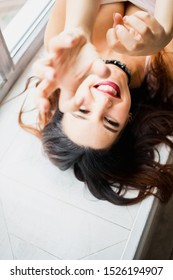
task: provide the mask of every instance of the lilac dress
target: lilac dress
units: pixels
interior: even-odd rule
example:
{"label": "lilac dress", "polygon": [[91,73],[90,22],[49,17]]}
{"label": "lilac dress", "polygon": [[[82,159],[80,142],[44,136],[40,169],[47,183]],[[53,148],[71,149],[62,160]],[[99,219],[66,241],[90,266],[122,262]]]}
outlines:
{"label": "lilac dress", "polygon": [[[155,4],[156,0],[132,0],[127,2],[129,2],[130,2],[141,9],[148,12],[152,14],[154,14],[154,12]],[[126,2],[128,1],[126,0],[117,0],[119,1],[113,0],[100,0],[101,5],[102,4],[106,4],[120,2]]]}

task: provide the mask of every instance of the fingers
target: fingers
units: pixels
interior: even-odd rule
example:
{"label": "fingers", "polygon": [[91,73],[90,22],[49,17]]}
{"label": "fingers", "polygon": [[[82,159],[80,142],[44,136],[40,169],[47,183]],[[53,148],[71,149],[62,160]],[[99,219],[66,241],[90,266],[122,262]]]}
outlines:
{"label": "fingers", "polygon": [[139,51],[137,50],[141,48],[141,45],[143,41],[141,35],[139,33],[135,33],[135,31],[131,30],[126,30],[128,29],[121,25],[118,25],[116,28],[116,33],[118,38],[120,42],[124,47],[126,51],[131,51],[129,52],[135,51]]}
{"label": "fingers", "polygon": [[139,34],[143,40],[144,41],[154,40],[155,38],[155,36],[160,36],[164,35],[164,29],[159,23],[156,19],[156,18],[149,14],[149,13],[141,11],[139,11],[130,16],[126,16],[122,19],[124,19],[124,23],[127,28],[132,28],[135,32]]}
{"label": "fingers", "polygon": [[40,112],[48,112],[50,109],[50,103],[48,99],[44,98],[39,97],[41,98],[37,99],[36,98],[35,104],[36,102],[36,107],[38,108]]}
{"label": "fingers", "polygon": [[151,23],[151,22],[148,22],[149,20],[150,21],[150,19],[148,15],[148,20],[146,23],[145,21],[144,21],[136,15],[132,15],[130,16],[125,16],[124,19],[124,24],[125,24],[127,28],[131,28],[138,33],[142,35],[149,36],[151,37],[153,35],[152,32],[151,27],[150,29]]}
{"label": "fingers", "polygon": [[60,35],[54,37],[50,40],[49,47],[49,51],[53,53],[57,53],[61,52],[61,50],[68,48],[70,48],[77,44],[80,41],[81,44],[84,44],[86,41],[86,39],[82,32],[76,28],[77,29],[72,32],[63,32],[59,34]]}
{"label": "fingers", "polygon": [[109,46],[119,53],[125,54],[136,55],[138,51],[142,48],[143,44],[143,39],[140,34],[136,32],[131,28],[127,29],[125,26],[121,25],[117,25],[114,29],[109,29],[107,33],[107,39]]}
{"label": "fingers", "polygon": [[[130,16],[126,16],[122,18],[120,14],[116,13],[114,16],[115,29],[114,32],[114,40],[116,40],[116,42],[114,42],[114,47],[119,50],[119,52],[123,53],[128,51],[133,52],[134,50],[136,51],[140,48],[143,41],[142,35],[140,34],[146,34],[144,35],[150,37],[152,36],[152,32],[148,26],[147,24],[149,24],[148,22],[151,17],[150,17],[148,13],[142,12],[143,13],[138,12],[140,13],[134,13],[136,14]],[[142,20],[142,19],[146,17],[148,19],[147,23]],[[110,39],[111,34],[112,36],[111,32],[108,35]]]}
{"label": "fingers", "polygon": [[116,31],[116,27],[119,25],[124,25],[123,18],[121,14],[117,13],[116,12],[113,16],[114,24],[113,23],[113,28],[111,28],[107,31],[106,38],[107,36],[107,41],[110,47],[113,48],[115,49],[113,50],[117,50],[121,53],[123,53],[125,50],[124,46],[120,43],[119,38],[117,36]]}
{"label": "fingers", "polygon": [[39,60],[34,63],[33,68],[34,71],[36,76],[40,78],[41,82],[39,83],[37,87],[32,90],[35,102],[36,107],[41,111],[44,112],[49,111],[50,107],[50,104],[48,99],[53,92],[56,88],[55,80],[56,76],[56,73],[54,68],[52,67],[53,63],[52,57],[48,57],[48,58]]}
{"label": "fingers", "polygon": [[47,80],[42,80],[38,86],[34,89],[33,88],[33,93],[36,106],[39,110],[44,112],[49,111],[50,107],[50,104],[49,99],[48,99],[57,88],[56,83],[53,81],[51,82]]}
{"label": "fingers", "polygon": [[113,16],[114,23],[113,27],[114,27],[119,24],[123,24],[122,25],[124,24],[122,15],[118,13],[115,13]]}
{"label": "fingers", "polygon": [[51,81],[55,79],[56,77],[56,73],[55,69],[49,66],[45,66],[37,64],[37,65],[34,66],[34,71],[37,77],[38,77],[43,80],[44,79],[48,79],[46,80]]}
{"label": "fingers", "polygon": [[35,88],[31,90],[31,94],[33,95],[35,104],[36,106],[39,110],[39,111],[44,112],[45,112],[49,111],[50,107],[50,103],[47,97],[46,99],[43,95],[42,97],[41,91],[38,87],[36,88]]}
{"label": "fingers", "polygon": [[[141,19],[141,23],[138,22],[139,24],[144,23],[153,33],[157,33],[158,32],[158,28],[160,30],[164,29],[163,28],[156,19],[155,17],[148,13],[143,11],[139,11],[135,13],[134,14],[133,16],[139,19],[140,21]],[[137,28],[139,27],[137,26],[133,26]],[[145,32],[145,26],[143,31]],[[141,30],[140,34],[142,32]],[[142,29],[142,26],[141,27]]]}
{"label": "fingers", "polygon": [[[67,112],[73,112],[79,110],[79,109],[83,102],[84,98],[81,94],[79,95],[74,95],[74,93],[72,92],[63,92],[63,89],[60,94],[59,103],[59,107],[60,111],[64,113]],[[73,97],[70,97],[71,96]]]}
{"label": "fingers", "polygon": [[49,47],[49,51],[52,52],[56,52],[63,48],[67,48],[71,47],[74,42],[73,37],[70,35],[65,34],[61,34],[58,36],[54,37],[50,40]]}
{"label": "fingers", "polygon": [[43,79],[52,80],[56,78],[56,72],[54,68],[55,60],[54,56],[52,54],[50,57],[50,55],[46,58],[37,60],[33,65],[33,67],[32,67],[35,74],[35,75],[41,79]]}
{"label": "fingers", "polygon": [[127,50],[123,44],[121,43],[120,39],[117,34],[116,30],[117,26],[116,28],[112,28],[108,30],[106,35],[108,44],[110,47],[111,48],[120,53],[126,53],[127,51]]}
{"label": "fingers", "polygon": [[164,29],[155,18],[155,17],[146,12],[142,11],[138,11],[132,15],[123,17],[123,19],[117,12],[114,16],[114,28],[109,29],[107,33],[107,39],[109,46],[119,53],[133,55],[147,55],[151,54],[155,52],[160,48],[161,50],[162,45],[162,41],[164,41],[165,35],[165,31]]}

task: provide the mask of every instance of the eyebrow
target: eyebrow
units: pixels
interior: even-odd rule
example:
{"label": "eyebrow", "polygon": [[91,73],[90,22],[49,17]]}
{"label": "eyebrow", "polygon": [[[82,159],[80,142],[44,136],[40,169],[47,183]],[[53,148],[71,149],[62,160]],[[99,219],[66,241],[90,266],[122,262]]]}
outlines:
{"label": "eyebrow", "polygon": [[[117,130],[116,130],[112,128],[111,128],[108,126],[104,124],[103,123],[103,127],[112,132],[112,133],[116,133],[119,131]],[[88,120],[82,116],[78,115],[74,113],[72,113],[70,114],[76,118],[86,120]],[[118,128],[120,126],[118,122],[117,121],[116,125]]]}

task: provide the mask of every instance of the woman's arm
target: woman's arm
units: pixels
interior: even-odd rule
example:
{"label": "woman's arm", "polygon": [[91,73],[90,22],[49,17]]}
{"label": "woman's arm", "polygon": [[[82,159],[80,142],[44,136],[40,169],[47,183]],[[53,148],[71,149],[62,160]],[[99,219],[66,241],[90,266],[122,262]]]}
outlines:
{"label": "woman's arm", "polygon": [[81,27],[86,33],[91,34],[93,27],[94,22],[97,15],[100,4],[100,0],[56,0],[51,13],[45,32],[44,39],[46,49],[49,50],[49,43],[51,39],[52,38],[56,36],[61,32],[66,29],[70,30],[73,28]]}
{"label": "woman's arm", "polygon": [[65,21],[66,7],[66,1],[64,0],[56,0],[51,11],[51,13],[47,23],[46,28],[44,35],[44,46],[47,51],[48,51],[49,41],[54,37],[64,30]]}
{"label": "woman's arm", "polygon": [[156,0],[155,8],[155,12],[154,15],[157,20],[163,27],[165,31],[165,37],[167,36],[168,39],[166,43],[165,41],[165,46],[169,43],[173,36],[173,1],[171,0]]}
{"label": "woman's arm", "polygon": [[[109,69],[99,57],[99,55],[90,41],[90,38],[92,34],[93,27],[99,8],[100,0],[66,0],[64,8],[62,0],[57,0],[50,20],[51,22],[48,26],[46,33],[46,45],[49,53],[47,59],[41,60],[35,63],[35,74],[43,80],[41,82],[37,88],[36,95],[36,101],[37,107],[44,111],[49,109],[49,105],[48,98],[56,88],[61,88],[61,95],[60,99],[63,99],[63,104],[67,104],[62,110],[73,110],[76,106],[73,98],[76,90],[82,80],[90,73],[94,73],[102,77],[109,75]],[[57,31],[60,31],[63,27],[63,31],[52,38],[51,27]],[[60,6],[64,15],[61,19],[64,22],[60,22],[58,16],[60,12]]]}
{"label": "woman's arm", "polygon": [[79,28],[80,28],[86,32],[86,34],[87,34],[91,35],[95,21],[100,5],[100,0],[66,0],[66,15],[65,30],[68,30],[74,27]]}

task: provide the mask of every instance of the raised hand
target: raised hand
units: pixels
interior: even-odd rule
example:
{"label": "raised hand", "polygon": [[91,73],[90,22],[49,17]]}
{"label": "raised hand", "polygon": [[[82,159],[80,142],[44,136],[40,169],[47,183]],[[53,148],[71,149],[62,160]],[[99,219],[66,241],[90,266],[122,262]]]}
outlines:
{"label": "raised hand", "polygon": [[114,16],[114,27],[108,30],[107,35],[107,40],[109,45],[116,51],[123,54],[128,54],[133,56],[138,55],[150,55],[155,53],[159,51],[166,46],[171,39],[170,35],[168,35],[164,29],[154,17],[148,13],[143,11],[138,11],[132,15],[123,17],[117,13]]}
{"label": "raised hand", "polygon": [[63,107],[63,111],[72,111],[76,109],[76,99],[74,98],[75,92],[78,87],[83,79],[90,73],[94,73],[101,77],[105,77],[109,74],[109,70],[102,60],[100,59],[98,54],[95,48],[91,43],[84,32],[80,28],[75,28],[71,31],[65,31],[61,33],[50,41],[48,57],[37,61],[34,65],[34,71],[36,75],[42,80],[36,89],[35,93],[36,105],[40,110],[45,111],[49,110],[50,105],[48,99],[51,94],[58,88],[60,88],[64,106]]}

